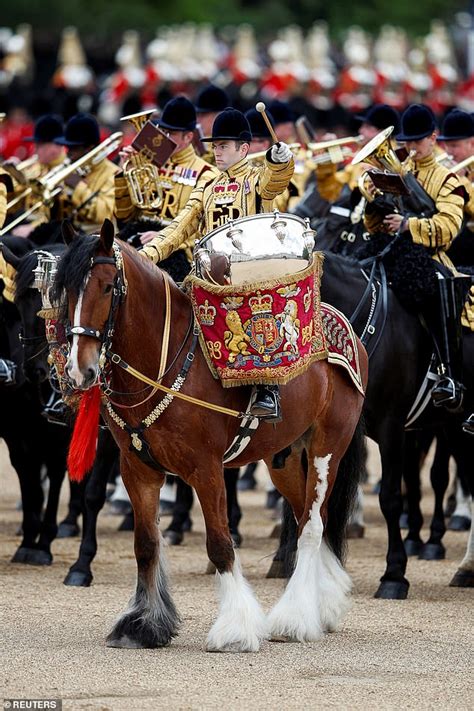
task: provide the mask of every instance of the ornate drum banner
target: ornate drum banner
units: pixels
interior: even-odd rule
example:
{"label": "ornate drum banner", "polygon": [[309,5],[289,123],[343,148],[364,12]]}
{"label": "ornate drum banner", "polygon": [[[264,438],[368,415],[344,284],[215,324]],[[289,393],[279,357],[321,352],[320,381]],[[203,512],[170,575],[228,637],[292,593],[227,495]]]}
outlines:
{"label": "ornate drum banner", "polygon": [[302,271],[253,284],[219,286],[190,275],[186,280],[200,332],[201,347],[214,376],[220,379],[224,387],[245,384],[273,383],[284,384],[303,372],[313,361],[327,358],[326,342],[323,332],[320,305],[320,286],[323,256],[314,252],[311,264]]}

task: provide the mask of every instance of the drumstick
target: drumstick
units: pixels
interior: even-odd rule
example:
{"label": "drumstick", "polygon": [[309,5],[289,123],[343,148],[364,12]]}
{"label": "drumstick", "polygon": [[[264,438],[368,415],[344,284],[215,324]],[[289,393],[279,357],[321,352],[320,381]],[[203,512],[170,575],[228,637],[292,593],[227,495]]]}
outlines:
{"label": "drumstick", "polygon": [[273,127],[266,113],[266,105],[262,102],[258,102],[255,107],[258,112],[261,113],[271,135],[272,139],[275,144],[278,144],[279,142]]}

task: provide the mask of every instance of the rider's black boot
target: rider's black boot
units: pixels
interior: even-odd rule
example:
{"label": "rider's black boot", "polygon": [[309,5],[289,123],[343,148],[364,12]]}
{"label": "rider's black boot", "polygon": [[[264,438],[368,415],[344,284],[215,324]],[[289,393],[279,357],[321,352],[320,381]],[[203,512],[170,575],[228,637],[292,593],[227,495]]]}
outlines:
{"label": "rider's black boot", "polygon": [[258,385],[256,391],[256,398],[250,409],[251,414],[269,423],[276,423],[281,422],[280,393],[278,385]]}
{"label": "rider's black boot", "polygon": [[462,383],[462,335],[461,314],[466,288],[467,279],[454,277],[446,277],[439,280],[439,314],[436,322],[432,324],[432,333],[438,353],[438,371],[441,378],[431,392],[433,404],[437,407],[443,406],[452,411],[458,410],[462,404],[464,387]]}

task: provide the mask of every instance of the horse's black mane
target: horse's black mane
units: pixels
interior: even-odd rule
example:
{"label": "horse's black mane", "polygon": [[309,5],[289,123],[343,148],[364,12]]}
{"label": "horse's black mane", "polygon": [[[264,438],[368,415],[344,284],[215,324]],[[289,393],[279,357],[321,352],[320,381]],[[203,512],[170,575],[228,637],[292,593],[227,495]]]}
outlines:
{"label": "horse's black mane", "polygon": [[[32,286],[34,278],[33,269],[37,266],[38,256],[36,252],[32,251],[24,256],[20,261],[16,271],[15,284],[15,300],[20,299],[24,296],[28,289]],[[59,255],[63,253],[65,249],[65,245],[61,244],[51,244],[49,245],[45,245],[43,249],[55,255]]]}
{"label": "horse's black mane", "polygon": [[91,267],[91,261],[97,249],[99,241],[99,235],[87,235],[73,241],[59,263],[56,278],[51,293],[52,300],[56,302],[60,302],[65,289],[73,291],[78,296]]}

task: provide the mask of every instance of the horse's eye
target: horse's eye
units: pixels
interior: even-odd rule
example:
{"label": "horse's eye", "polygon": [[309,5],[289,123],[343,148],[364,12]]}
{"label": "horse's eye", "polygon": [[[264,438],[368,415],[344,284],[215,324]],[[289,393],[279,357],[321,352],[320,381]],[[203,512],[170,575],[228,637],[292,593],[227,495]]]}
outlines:
{"label": "horse's eye", "polygon": [[110,294],[112,292],[113,286],[114,285],[109,284],[105,286],[104,290],[104,294]]}

